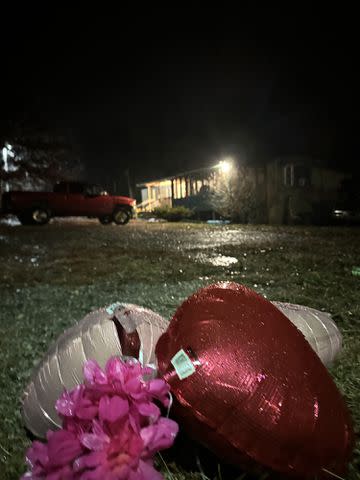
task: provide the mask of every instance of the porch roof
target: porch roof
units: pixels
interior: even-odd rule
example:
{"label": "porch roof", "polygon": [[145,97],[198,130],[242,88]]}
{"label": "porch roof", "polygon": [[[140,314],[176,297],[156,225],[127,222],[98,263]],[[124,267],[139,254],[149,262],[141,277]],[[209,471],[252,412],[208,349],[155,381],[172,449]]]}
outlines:
{"label": "porch roof", "polygon": [[205,173],[209,171],[216,170],[218,166],[209,166],[211,167],[206,167],[195,169],[190,170],[180,173],[175,174],[171,176],[158,178],[159,179],[154,179],[139,183],[135,184],[137,185],[135,186],[139,188],[148,186],[150,184],[165,181],[169,181],[173,180],[177,178],[185,177],[196,173],[201,173],[201,172]]}

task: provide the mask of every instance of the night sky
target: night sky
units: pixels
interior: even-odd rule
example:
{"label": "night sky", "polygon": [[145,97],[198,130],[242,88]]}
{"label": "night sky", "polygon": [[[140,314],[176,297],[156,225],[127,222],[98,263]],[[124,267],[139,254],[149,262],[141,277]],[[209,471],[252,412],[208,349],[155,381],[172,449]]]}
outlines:
{"label": "night sky", "polygon": [[319,159],[326,165],[356,170],[358,151],[357,105],[359,82],[354,13],[334,11],[316,12],[307,9],[290,11],[258,8],[222,11],[208,7],[195,12],[193,8],[146,10],[139,4],[135,10],[99,11],[84,8],[81,13],[68,9],[17,5],[2,11],[2,94],[1,125],[3,133],[20,124],[61,134],[80,152],[88,179],[106,180],[123,175],[126,167],[137,181],[213,164],[226,155],[231,155],[244,162],[259,164],[279,155],[304,154]]}

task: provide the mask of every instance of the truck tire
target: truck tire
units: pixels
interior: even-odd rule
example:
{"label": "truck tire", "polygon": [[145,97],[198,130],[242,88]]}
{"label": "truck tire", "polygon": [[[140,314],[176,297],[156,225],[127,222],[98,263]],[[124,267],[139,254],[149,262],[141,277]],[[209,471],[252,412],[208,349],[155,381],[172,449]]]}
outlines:
{"label": "truck tire", "polygon": [[114,211],[112,217],[114,222],[118,225],[124,225],[128,223],[130,219],[131,215],[128,209],[123,207],[117,207]]}
{"label": "truck tire", "polygon": [[31,218],[32,224],[37,225],[44,225],[48,223],[50,219],[50,213],[46,208],[42,207],[38,206],[40,207],[33,207],[31,211]]}
{"label": "truck tire", "polygon": [[99,222],[104,225],[108,225],[112,223],[113,219],[111,215],[107,215],[99,217]]}

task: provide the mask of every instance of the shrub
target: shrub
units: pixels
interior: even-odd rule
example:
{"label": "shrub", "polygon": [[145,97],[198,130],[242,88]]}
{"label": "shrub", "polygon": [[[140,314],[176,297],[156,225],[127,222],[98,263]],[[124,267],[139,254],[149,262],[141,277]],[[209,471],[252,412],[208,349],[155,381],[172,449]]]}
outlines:
{"label": "shrub", "polygon": [[193,211],[188,208],[182,206],[172,207],[166,206],[161,207],[154,208],[154,214],[156,218],[161,218],[171,222],[174,222],[191,218],[193,215]]}

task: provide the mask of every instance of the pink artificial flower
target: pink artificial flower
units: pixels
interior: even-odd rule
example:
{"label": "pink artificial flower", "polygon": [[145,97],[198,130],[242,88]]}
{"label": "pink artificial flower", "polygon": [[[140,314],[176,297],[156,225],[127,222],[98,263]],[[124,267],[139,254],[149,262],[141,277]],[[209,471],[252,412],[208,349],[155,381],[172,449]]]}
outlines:
{"label": "pink artificial flower", "polygon": [[169,394],[170,388],[169,386],[164,380],[160,379],[153,379],[148,382],[147,385],[148,394],[157,399],[166,407],[169,405]]}
{"label": "pink artificial flower", "polygon": [[64,417],[76,417],[83,420],[91,420],[96,417],[98,410],[98,403],[87,391],[84,385],[78,385],[71,391],[65,391],[56,403],[56,409],[58,413]]}
{"label": "pink artificial flower", "polygon": [[56,408],[63,420],[63,429],[56,432],[48,432],[47,445],[35,441],[27,453],[27,462],[31,470],[22,477],[23,479],[40,480],[160,480],[163,476],[153,467],[153,457],[157,451],[171,446],[178,431],[178,426],[174,421],[161,417],[161,410],[152,400],[156,400],[166,406],[169,402],[169,387],[163,380],[157,379],[144,380],[153,370],[142,366],[137,360],[125,362],[115,357],[108,360],[104,372],[95,361],[87,361],[84,367],[85,382],[68,392],[64,392],[56,403]]}
{"label": "pink artificial flower", "polygon": [[25,479],[38,480],[42,479],[51,480],[74,480],[73,465],[74,460],[82,454],[85,450],[77,436],[73,433],[62,429],[58,431],[54,432],[49,431],[47,435],[48,444],[44,444],[40,442],[35,441],[27,452],[26,457],[27,464],[31,468],[31,472],[26,473],[22,478]]}
{"label": "pink artificial flower", "polygon": [[101,421],[107,421],[113,423],[123,419],[129,412],[129,404],[128,400],[115,395],[111,397],[105,395],[100,399],[99,406],[99,417]]}
{"label": "pink artificial flower", "polygon": [[161,474],[153,467],[151,459],[143,459],[142,456],[144,452],[144,443],[141,437],[134,432],[128,425],[125,427],[114,436],[110,436],[104,431],[99,423],[94,421],[93,434],[84,434],[81,438],[81,444],[91,452],[77,459],[74,464],[74,471],[80,474],[80,480],[98,480],[103,478],[111,480],[158,480],[162,479]]}
{"label": "pink artificial flower", "polygon": [[144,428],[141,431],[141,437],[144,443],[144,447],[146,450],[146,454],[150,459],[157,451],[169,448],[173,443],[176,436],[178,432],[178,424],[174,421],[170,419],[161,417],[158,422],[154,424]]}
{"label": "pink artificial flower", "polygon": [[104,385],[108,383],[108,380],[105,374],[99,366],[97,362],[93,360],[89,360],[85,363],[83,371],[85,379],[87,380],[89,384],[100,384],[98,385],[104,384]]}
{"label": "pink artificial flower", "polygon": [[137,401],[146,400],[149,396],[157,399],[167,406],[168,400],[169,387],[164,381],[159,379],[151,380],[148,382],[144,381],[144,376],[152,374],[153,370],[147,367],[143,367],[139,362],[130,360],[126,363],[117,357],[113,357],[107,361],[105,368],[105,373],[95,361],[87,361],[84,368],[85,383],[94,391],[100,394],[107,393],[109,394],[114,393],[125,395],[133,400]]}
{"label": "pink artificial flower", "polygon": [[139,362],[130,360],[126,363],[117,357],[113,357],[106,362],[105,373],[95,361],[88,361],[85,365],[84,370],[85,382],[88,392],[91,392],[91,397],[93,401],[105,395],[110,398],[115,395],[122,399],[124,408],[126,399],[129,405],[128,410],[129,421],[134,429],[139,432],[149,419],[153,423],[158,419],[161,413],[160,409],[150,400],[155,399],[161,402],[164,406],[168,406],[169,402],[169,387],[166,382],[160,379],[156,379],[145,381],[143,377],[153,372],[150,368],[142,366]]}
{"label": "pink artificial flower", "polygon": [[34,479],[38,477],[45,476],[46,471],[46,467],[49,461],[48,456],[48,446],[45,444],[38,441],[34,441],[31,447],[27,450],[26,455],[26,461],[27,465],[31,468],[31,472],[27,472],[22,478]]}

